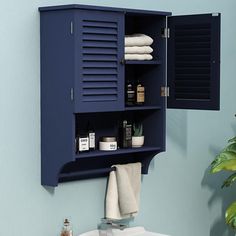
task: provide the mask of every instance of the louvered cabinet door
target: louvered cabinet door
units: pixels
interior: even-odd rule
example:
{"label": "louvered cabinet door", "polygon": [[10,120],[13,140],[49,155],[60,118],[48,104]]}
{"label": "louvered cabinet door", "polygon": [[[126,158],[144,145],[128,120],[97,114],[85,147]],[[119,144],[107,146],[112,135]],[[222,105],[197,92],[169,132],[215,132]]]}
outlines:
{"label": "louvered cabinet door", "polygon": [[75,47],[76,48],[75,67],[76,73],[74,94],[75,100],[75,112],[101,112],[123,110],[124,108],[124,66],[121,62],[124,56],[124,14],[117,12],[113,12],[89,10],[79,10],[76,15],[75,34],[76,32]]}
{"label": "louvered cabinet door", "polygon": [[200,109],[213,110],[219,110],[220,84],[220,14],[205,14],[201,15],[177,16],[168,18],[168,26],[170,30],[170,38],[168,38],[168,72],[168,83],[169,89],[168,108]]}

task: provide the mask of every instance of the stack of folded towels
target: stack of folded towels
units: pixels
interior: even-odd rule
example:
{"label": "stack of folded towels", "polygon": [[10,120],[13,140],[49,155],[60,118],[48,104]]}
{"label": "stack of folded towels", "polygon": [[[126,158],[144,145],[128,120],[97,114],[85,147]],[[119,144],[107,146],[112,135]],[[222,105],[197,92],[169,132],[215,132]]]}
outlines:
{"label": "stack of folded towels", "polygon": [[149,36],[144,34],[134,34],[130,35],[126,35],[125,38],[125,60],[152,60],[153,58],[151,54],[153,51],[153,49],[149,46],[153,43],[153,39]]}

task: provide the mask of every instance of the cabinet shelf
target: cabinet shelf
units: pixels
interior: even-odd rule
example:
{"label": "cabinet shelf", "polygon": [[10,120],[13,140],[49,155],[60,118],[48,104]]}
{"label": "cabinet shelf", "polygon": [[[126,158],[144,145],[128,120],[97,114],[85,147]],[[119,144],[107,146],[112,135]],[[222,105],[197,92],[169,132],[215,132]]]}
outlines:
{"label": "cabinet shelf", "polygon": [[66,182],[81,179],[87,179],[93,177],[102,177],[107,175],[112,169],[113,168],[103,168],[99,169],[96,169],[80,171],[68,173],[62,173],[59,175],[59,179],[58,182]]}
{"label": "cabinet shelf", "polygon": [[79,159],[82,158],[99,157],[99,156],[103,157],[117,155],[130,154],[134,153],[151,152],[156,152],[160,151],[161,148],[160,147],[156,147],[144,146],[145,147],[135,148],[119,149],[115,151],[102,151],[98,150],[82,153],[79,154],[75,157]]}
{"label": "cabinet shelf", "polygon": [[125,110],[128,111],[144,110],[161,110],[161,106],[128,106],[130,107],[125,107]]}
{"label": "cabinet shelf", "polygon": [[162,64],[161,60],[152,60],[148,61],[147,59],[147,61],[143,60],[145,61],[139,60],[125,60],[125,64],[129,64],[134,65],[136,64],[141,65],[158,65]]}
{"label": "cabinet shelf", "polygon": [[[148,146],[144,147],[138,148],[121,149],[114,151],[101,151],[97,150],[86,153],[78,154],[76,160],[64,166],[61,172],[58,177],[58,182],[64,182],[85,179],[103,177],[109,175],[110,171],[115,170],[111,165],[118,164],[124,164],[128,163],[132,160],[132,162],[142,162],[142,174],[148,174],[148,169],[150,162],[155,155],[161,152],[161,148]],[[132,159],[129,158],[132,153]]]}

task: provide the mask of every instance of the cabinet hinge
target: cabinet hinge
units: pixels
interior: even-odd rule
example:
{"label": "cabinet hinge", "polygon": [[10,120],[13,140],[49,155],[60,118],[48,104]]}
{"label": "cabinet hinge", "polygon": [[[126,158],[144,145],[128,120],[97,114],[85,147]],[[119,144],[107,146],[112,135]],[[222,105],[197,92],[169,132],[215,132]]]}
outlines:
{"label": "cabinet hinge", "polygon": [[73,34],[74,30],[74,25],[72,20],[70,23],[70,34]]}
{"label": "cabinet hinge", "polygon": [[169,97],[169,87],[161,87],[161,96],[164,97]]}
{"label": "cabinet hinge", "polygon": [[170,28],[163,28],[162,31],[162,37],[165,38],[170,38]]}
{"label": "cabinet hinge", "polygon": [[72,87],[70,90],[70,96],[72,102],[74,99],[74,89]]}

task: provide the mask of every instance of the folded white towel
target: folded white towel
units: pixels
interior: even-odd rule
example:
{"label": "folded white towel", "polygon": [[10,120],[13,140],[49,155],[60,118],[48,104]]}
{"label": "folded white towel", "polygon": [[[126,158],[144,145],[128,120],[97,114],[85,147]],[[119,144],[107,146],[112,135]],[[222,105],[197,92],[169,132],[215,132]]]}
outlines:
{"label": "folded white towel", "polygon": [[139,208],[139,199],[141,183],[141,163],[131,163],[133,164],[119,165],[115,165],[117,171],[112,171],[110,172],[108,184],[106,196],[106,218],[111,219],[123,219],[133,217],[138,212]]}
{"label": "folded white towel", "polygon": [[125,60],[152,60],[153,58],[151,54],[125,54]]}
{"label": "folded white towel", "polygon": [[149,36],[144,34],[133,34],[131,35],[126,35],[125,38],[125,46],[149,46],[153,43],[153,39]]}
{"label": "folded white towel", "polygon": [[129,47],[125,47],[125,53],[128,54],[149,54],[153,52],[153,49],[149,46],[133,46]]}

